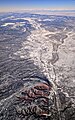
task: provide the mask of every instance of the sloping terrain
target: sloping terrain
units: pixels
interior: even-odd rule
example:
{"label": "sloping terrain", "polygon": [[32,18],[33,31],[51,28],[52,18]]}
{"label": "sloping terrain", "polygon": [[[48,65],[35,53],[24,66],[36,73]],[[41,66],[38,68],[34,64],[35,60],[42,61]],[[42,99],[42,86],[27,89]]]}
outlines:
{"label": "sloping terrain", "polygon": [[64,16],[42,15],[38,14],[18,13],[7,13],[9,14],[0,15],[0,120],[75,120],[75,17]]}

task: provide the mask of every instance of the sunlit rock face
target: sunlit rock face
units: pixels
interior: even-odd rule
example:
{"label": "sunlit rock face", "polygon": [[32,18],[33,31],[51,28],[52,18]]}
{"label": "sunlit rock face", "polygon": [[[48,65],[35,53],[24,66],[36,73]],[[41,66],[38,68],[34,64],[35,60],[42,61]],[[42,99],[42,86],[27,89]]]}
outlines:
{"label": "sunlit rock face", "polygon": [[6,14],[0,14],[0,120],[75,120],[75,17],[64,16],[42,15],[38,14],[20,13],[8,13]]}

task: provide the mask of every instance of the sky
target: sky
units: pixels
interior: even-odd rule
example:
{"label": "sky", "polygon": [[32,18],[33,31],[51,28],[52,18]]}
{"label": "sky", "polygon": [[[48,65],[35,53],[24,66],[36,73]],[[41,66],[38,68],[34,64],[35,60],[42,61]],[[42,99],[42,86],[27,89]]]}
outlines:
{"label": "sky", "polygon": [[75,10],[75,0],[0,0],[0,11],[7,11],[16,10],[31,9],[43,9],[58,10],[68,10],[72,9]]}

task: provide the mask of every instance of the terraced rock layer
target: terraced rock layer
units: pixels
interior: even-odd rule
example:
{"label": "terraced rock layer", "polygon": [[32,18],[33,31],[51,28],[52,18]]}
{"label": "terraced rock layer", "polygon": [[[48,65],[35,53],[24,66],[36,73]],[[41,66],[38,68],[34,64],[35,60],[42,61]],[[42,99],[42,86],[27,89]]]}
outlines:
{"label": "terraced rock layer", "polygon": [[[13,15],[12,17],[9,13],[7,18],[1,17],[0,26],[0,60],[0,120],[74,120],[75,118],[75,97],[74,99],[75,93],[75,80],[74,82],[75,76],[74,77],[75,72],[75,64],[74,60],[75,54],[74,55],[75,47],[75,32],[74,34],[75,28],[75,19],[73,18],[57,16],[36,15],[32,15],[30,14],[26,16],[26,14],[22,14],[12,13]],[[45,20],[49,17],[50,21]],[[74,23],[74,25],[71,24]],[[19,18],[22,17],[21,19]],[[58,25],[59,22],[59,27]]]}

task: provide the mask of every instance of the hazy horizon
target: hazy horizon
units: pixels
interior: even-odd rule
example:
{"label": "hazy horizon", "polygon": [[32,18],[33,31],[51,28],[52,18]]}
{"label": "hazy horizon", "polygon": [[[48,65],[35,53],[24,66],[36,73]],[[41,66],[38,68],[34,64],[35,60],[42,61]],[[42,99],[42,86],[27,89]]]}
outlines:
{"label": "hazy horizon", "polygon": [[14,11],[27,10],[75,10],[75,0],[60,0],[62,1],[58,0],[17,0],[9,1],[11,0],[4,1],[6,0],[0,0],[0,12],[10,12]]}

